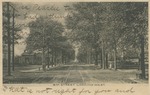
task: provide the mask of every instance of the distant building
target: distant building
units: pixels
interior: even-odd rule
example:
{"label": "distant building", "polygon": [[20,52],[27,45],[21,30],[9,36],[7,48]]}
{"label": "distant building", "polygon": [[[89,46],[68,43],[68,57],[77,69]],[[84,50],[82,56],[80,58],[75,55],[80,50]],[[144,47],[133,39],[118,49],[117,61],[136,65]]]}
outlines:
{"label": "distant building", "polygon": [[35,58],[35,55],[33,54],[29,54],[25,52],[24,52],[21,57],[21,63],[26,64],[34,64],[35,59],[34,61]]}
{"label": "distant building", "polygon": [[42,60],[41,55],[41,53],[34,53],[24,52],[18,59],[18,60],[20,64],[29,65],[37,64],[41,64]]}

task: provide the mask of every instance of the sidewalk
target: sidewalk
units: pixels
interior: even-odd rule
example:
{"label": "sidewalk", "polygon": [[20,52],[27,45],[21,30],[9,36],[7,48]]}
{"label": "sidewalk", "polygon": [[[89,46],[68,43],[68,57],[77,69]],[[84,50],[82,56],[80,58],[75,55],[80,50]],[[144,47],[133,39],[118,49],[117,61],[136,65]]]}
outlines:
{"label": "sidewalk", "polygon": [[[34,69],[24,70],[20,70],[21,73],[31,73],[29,72],[33,73],[35,72],[35,73],[39,72],[43,72],[42,68],[43,67],[39,66],[38,67]],[[57,65],[52,67],[52,66],[48,67],[50,68],[46,67],[46,70],[50,70],[50,69],[59,67],[61,65]]]}

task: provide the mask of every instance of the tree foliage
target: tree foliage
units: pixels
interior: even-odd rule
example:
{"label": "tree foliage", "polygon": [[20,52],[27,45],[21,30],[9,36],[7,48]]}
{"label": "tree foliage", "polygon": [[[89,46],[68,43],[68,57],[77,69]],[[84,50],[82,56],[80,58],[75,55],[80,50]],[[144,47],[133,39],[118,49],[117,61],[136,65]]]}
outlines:
{"label": "tree foliage", "polygon": [[[72,37],[76,42],[77,40],[82,43],[80,44],[83,45],[88,44],[95,52],[94,56],[102,56],[101,61],[102,59],[104,60],[103,56],[108,53],[114,53],[116,57],[114,57],[114,60],[117,60],[117,54],[118,56],[120,52],[128,52],[128,49],[140,49],[140,37],[141,35],[145,37],[145,39],[147,34],[148,16],[148,7],[147,3],[143,2],[117,2],[113,3],[105,2],[83,2],[81,3],[75,3],[73,6],[72,10],[70,11],[71,15],[66,20],[66,27],[74,32]],[[83,49],[80,54],[85,52],[84,51],[86,50]],[[137,51],[135,51],[139,54],[141,53]],[[97,62],[98,58],[94,60]],[[147,43],[145,40],[145,44]]]}
{"label": "tree foliage", "polygon": [[[67,57],[68,59],[72,56],[71,54],[73,51],[71,44],[68,42],[66,37],[61,34],[64,32],[64,26],[60,23],[51,19],[45,18],[41,16],[42,17],[37,18],[36,20],[29,23],[30,33],[26,41],[27,46],[26,49],[29,53],[38,53],[42,51],[44,54],[43,56],[45,64],[46,63],[48,63],[48,67],[50,63],[50,58],[51,60],[51,65],[56,65],[56,62],[57,64],[59,59],[59,61],[61,60],[63,61],[62,64]],[[48,56],[48,62],[45,61]],[[51,55],[52,57],[49,56]]]}

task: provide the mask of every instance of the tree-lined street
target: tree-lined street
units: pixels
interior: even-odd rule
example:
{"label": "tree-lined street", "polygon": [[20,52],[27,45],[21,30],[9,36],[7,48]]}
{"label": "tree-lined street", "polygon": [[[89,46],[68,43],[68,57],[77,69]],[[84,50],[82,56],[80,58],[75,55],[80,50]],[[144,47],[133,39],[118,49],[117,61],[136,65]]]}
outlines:
{"label": "tree-lined street", "polygon": [[148,71],[149,64],[148,59],[148,2],[83,2],[61,3],[63,4],[55,3],[42,3],[44,4],[26,3],[4,2],[3,5],[3,69],[4,83],[65,83],[63,84],[72,83],[109,83],[147,83],[149,74]]}

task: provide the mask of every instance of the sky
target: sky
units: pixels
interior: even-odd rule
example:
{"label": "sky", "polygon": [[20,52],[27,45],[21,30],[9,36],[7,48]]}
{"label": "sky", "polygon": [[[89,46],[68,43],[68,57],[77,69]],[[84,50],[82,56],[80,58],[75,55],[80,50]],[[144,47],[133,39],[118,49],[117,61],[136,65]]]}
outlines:
{"label": "sky", "polygon": [[[28,2],[24,3],[16,2],[17,3],[13,3],[13,5],[18,12],[15,13],[19,14],[19,16],[15,18],[15,25],[26,24],[31,23],[29,22],[34,21],[40,16],[45,16],[52,15],[48,17],[52,18],[50,19],[56,20],[62,23],[63,25],[65,22],[64,18],[60,18],[60,17],[67,16],[68,12],[66,11],[64,6],[71,5],[71,3],[63,2],[59,3],[59,2],[52,3],[54,2],[39,2],[41,3],[35,2],[37,3],[33,2],[34,3]],[[16,44],[15,47],[15,56],[20,56],[24,51],[26,47],[26,44],[22,44],[27,38],[30,33],[30,31],[29,27],[22,27],[22,30],[17,33],[23,37],[17,41],[21,43],[20,44]]]}

